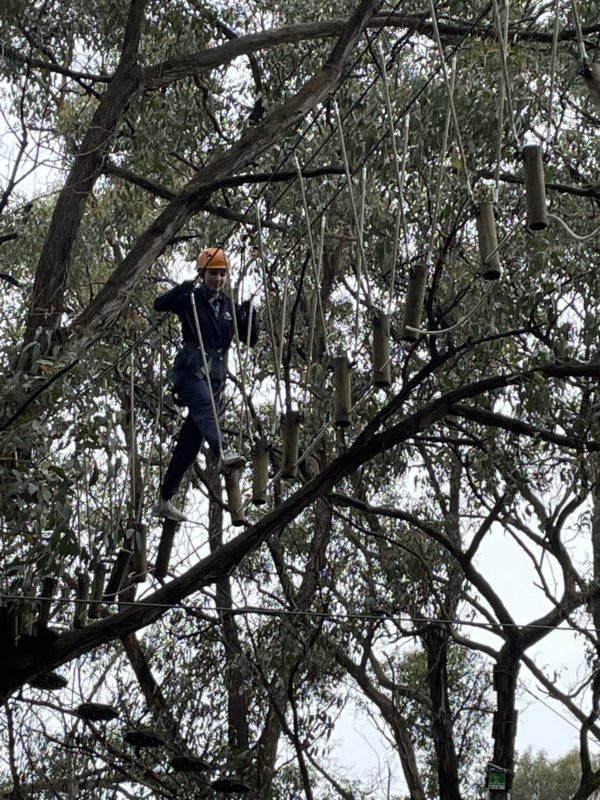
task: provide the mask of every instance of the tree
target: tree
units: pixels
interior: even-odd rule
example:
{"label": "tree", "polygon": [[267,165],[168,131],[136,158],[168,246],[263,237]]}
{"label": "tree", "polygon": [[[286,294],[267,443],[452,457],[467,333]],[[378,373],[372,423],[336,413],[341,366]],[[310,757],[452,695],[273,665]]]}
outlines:
{"label": "tree", "polygon": [[557,800],[571,798],[575,793],[578,787],[580,779],[580,763],[579,754],[575,750],[555,759],[549,759],[546,753],[542,752],[535,753],[529,748],[519,757],[513,785],[512,796],[519,800],[526,800],[542,797],[553,798]]}
{"label": "tree", "polygon": [[[260,797],[355,797],[392,791],[338,773],[330,756],[336,720],[350,699],[366,707],[398,755],[410,798],[469,796],[489,762],[514,769],[519,677],[526,671],[582,728],[577,798],[592,797],[600,782],[588,750],[597,736],[598,520],[597,500],[598,402],[596,236],[598,214],[596,112],[588,97],[598,25],[591,4],[555,4],[553,20],[543,5],[391,9],[376,2],[224,7],[191,3],[22,3],[13,1],[3,15],[5,120],[11,151],[0,200],[4,379],[2,390],[3,671],[0,677],[7,729],[5,796],[115,795],[212,797],[216,780],[238,780]],[[165,397],[163,376],[177,346],[177,329],[150,314],[152,298],[207,243],[224,242],[236,265],[236,288],[260,305],[264,337],[252,364],[239,357],[225,421],[248,452],[255,439],[267,440],[272,479],[267,504],[242,530],[228,528],[223,491],[210,460],[191,477],[188,504],[197,509],[198,524],[180,531],[158,525],[150,511],[176,410]],[[502,530],[530,562],[548,610],[539,618],[515,615],[479,564],[479,553]],[[561,624],[586,640],[590,655],[580,688],[559,685],[530,655],[535,644],[553,637]],[[521,144],[526,136],[543,150],[548,220],[528,229]],[[503,278],[483,281],[478,229],[486,201],[493,201]],[[352,363],[353,420],[332,421],[332,368],[336,355]],[[302,409],[301,450],[283,477],[279,414],[296,423]],[[94,700],[119,712],[119,721],[101,725],[77,705]],[[61,668],[71,683],[56,702],[44,691]],[[593,556],[583,565],[571,542],[577,533]],[[44,193],[26,182],[41,174]],[[172,542],[171,559],[155,569]]]}

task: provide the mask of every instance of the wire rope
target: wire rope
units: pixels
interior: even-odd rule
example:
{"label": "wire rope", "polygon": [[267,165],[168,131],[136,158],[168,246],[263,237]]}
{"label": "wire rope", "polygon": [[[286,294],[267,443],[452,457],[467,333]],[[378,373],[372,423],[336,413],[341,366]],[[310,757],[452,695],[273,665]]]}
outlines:
{"label": "wire rope", "polygon": [[[356,302],[355,333],[354,354],[358,349],[358,342],[360,326],[360,297],[362,285],[362,274],[366,269],[366,261],[364,251],[362,231],[355,200],[352,181],[352,174],[350,170],[340,112],[337,102],[334,97],[333,103],[336,119],[341,150],[351,207],[352,215],[357,236],[358,248],[358,258],[356,268]],[[368,289],[368,275],[365,274],[366,279]],[[370,295],[369,289],[367,294]]]}
{"label": "wire rope", "polygon": [[577,0],[571,0],[571,6],[572,6],[574,22],[576,31],[577,40],[581,61],[584,65],[587,64],[588,60],[584,41],[582,28],[577,6]]}
{"label": "wire rope", "polygon": [[571,237],[577,241],[582,242],[586,241],[596,236],[600,233],[600,227],[597,228],[589,234],[585,235],[579,235],[572,230],[569,226],[563,219],[556,215],[549,213],[547,215],[549,219],[552,219],[558,222]]}
{"label": "wire rope", "polygon": [[326,219],[324,215],[321,219],[321,234],[319,240],[319,250],[316,267],[315,283],[311,313],[311,319],[305,379],[304,394],[304,403],[306,404],[308,400],[308,395],[314,343],[317,315],[317,311],[320,310],[324,341],[326,354],[330,355],[329,345],[326,336],[326,325],[321,301],[320,292],[323,258],[324,243],[326,224]]}
{"label": "wire rope", "polygon": [[[251,416],[248,409],[246,377],[247,353],[240,352],[240,343],[239,328],[237,316],[237,312],[240,288],[243,287],[243,282],[244,278],[242,277],[237,288],[234,292],[234,311],[233,315],[234,335],[235,342],[234,349],[238,362],[240,370],[240,382],[242,398],[242,407],[240,413],[238,440],[238,453],[242,452],[244,423],[247,417],[249,439],[252,440]],[[248,314],[246,320],[246,338],[244,342],[245,348],[249,347],[253,318],[253,307],[250,301],[248,309]],[[242,270],[242,276],[246,273],[243,268]]]}
{"label": "wire rope", "polygon": [[508,59],[507,55],[508,43],[509,19],[509,0],[505,0],[505,8],[504,31],[502,28],[502,24],[499,10],[497,0],[491,0],[493,12],[494,23],[500,48],[502,71],[506,94],[506,102],[509,114],[509,122],[513,136],[515,147],[520,151],[520,143],[515,123],[515,119],[510,80],[508,70]]}
{"label": "wire rope", "polygon": [[270,293],[267,286],[266,261],[265,257],[259,206],[257,204],[256,211],[258,236],[259,258],[259,262],[262,273],[263,286],[265,287],[265,303],[267,310],[268,331],[271,342],[271,351],[274,364],[275,386],[275,395],[273,405],[273,414],[271,436],[273,438],[275,434],[278,404],[283,409],[283,404],[281,394],[281,385],[280,366],[277,357],[278,350],[277,346],[273,316],[270,299]]}
{"label": "wire rope", "polygon": [[[310,256],[313,275],[314,291],[314,308],[319,310],[324,333],[325,333],[325,319],[322,304],[320,289],[320,277],[322,262],[323,248],[322,239],[320,245],[319,256],[315,252],[315,248],[312,233],[312,228],[304,181],[297,156],[294,153],[294,161],[297,172],[305,218],[309,243]],[[313,319],[311,329],[310,338],[311,344],[309,348],[308,358],[310,360],[312,352],[312,343],[314,335],[314,327],[316,324],[316,317],[313,313]],[[326,338],[325,341],[325,350],[327,355],[330,355]],[[320,220],[325,220],[323,215]]]}
{"label": "wire rope", "polygon": [[455,82],[456,68],[455,63],[456,55],[453,55],[452,82],[449,80],[445,54],[441,40],[435,7],[434,0],[429,0],[430,10],[434,33],[435,38],[442,65],[442,72],[446,86],[449,107],[455,131],[457,143],[459,150],[465,175],[466,188],[472,201],[475,202],[471,183],[465,149],[463,145],[462,137],[454,100]]}
{"label": "wire rope", "polygon": [[559,18],[560,0],[555,0],[554,15],[554,20],[551,55],[550,79],[549,98],[549,103],[547,125],[547,131],[546,137],[549,142],[552,120],[554,109],[554,91],[556,75],[556,65],[558,44]]}
{"label": "wire rope", "polygon": [[[444,181],[445,173],[445,161],[448,144],[449,133],[450,129],[451,113],[450,107],[447,109],[442,141],[440,156],[440,164],[436,183],[436,187],[432,217],[430,238],[426,261],[427,271],[432,264],[433,254],[433,248],[441,202],[441,193]],[[453,80],[449,90],[454,91],[454,77],[455,73],[453,70]]]}
{"label": "wire rope", "polygon": [[396,142],[396,132],[389,88],[389,82],[381,40],[378,40],[378,52],[381,63],[381,69],[386,107],[390,129],[390,141],[398,194],[398,210],[397,210],[392,249],[392,259],[389,296],[387,314],[391,313],[394,295],[395,285],[396,265],[398,257],[400,234],[400,227],[404,231],[406,243],[408,239],[403,207],[404,199],[403,194],[404,188],[408,135],[410,116],[406,115],[405,132],[403,146],[402,169],[400,169],[398,153]]}

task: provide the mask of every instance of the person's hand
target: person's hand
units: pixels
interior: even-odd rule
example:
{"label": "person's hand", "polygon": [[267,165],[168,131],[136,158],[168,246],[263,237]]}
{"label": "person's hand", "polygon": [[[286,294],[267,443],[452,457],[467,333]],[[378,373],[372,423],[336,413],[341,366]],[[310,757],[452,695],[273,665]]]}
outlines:
{"label": "person's hand", "polygon": [[183,293],[188,294],[192,293],[194,286],[194,281],[192,280],[186,280],[188,281],[183,281],[180,285],[180,289],[181,289]]}

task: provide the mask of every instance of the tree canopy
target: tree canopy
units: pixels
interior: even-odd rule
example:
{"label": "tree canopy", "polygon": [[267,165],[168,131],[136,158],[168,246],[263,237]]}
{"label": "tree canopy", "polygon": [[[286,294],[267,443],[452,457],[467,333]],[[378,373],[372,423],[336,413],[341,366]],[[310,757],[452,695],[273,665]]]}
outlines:
{"label": "tree canopy", "polygon": [[[598,738],[600,590],[598,280],[600,79],[597,8],[585,0],[429,4],[244,2],[7,0],[0,16],[3,161],[0,185],[1,530],[0,681],[5,735],[0,797],[211,797],[228,792],[260,798],[469,798],[481,794],[489,763],[505,778],[504,797],[514,772],[522,684],[556,704],[578,729],[580,744],[568,790],[576,800],[596,796],[600,781],[594,753]],[[151,512],[180,415],[169,393],[168,369],[181,342],[176,320],[152,312],[153,297],[193,273],[200,249],[223,244],[233,264],[230,292],[251,301],[262,319],[260,341],[252,353],[235,345],[222,423],[249,458],[268,460],[268,482],[257,492],[251,465],[241,474],[244,520],[209,456],[196,464],[182,499],[193,522],[177,526]],[[369,717],[389,749],[390,775],[336,767],[336,737],[353,708]],[[533,575],[517,614],[482,564],[482,552],[506,544],[516,548]],[[540,642],[562,647],[576,638],[587,652],[576,679],[553,674],[535,654]],[[531,614],[525,599],[535,592],[544,613]]]}

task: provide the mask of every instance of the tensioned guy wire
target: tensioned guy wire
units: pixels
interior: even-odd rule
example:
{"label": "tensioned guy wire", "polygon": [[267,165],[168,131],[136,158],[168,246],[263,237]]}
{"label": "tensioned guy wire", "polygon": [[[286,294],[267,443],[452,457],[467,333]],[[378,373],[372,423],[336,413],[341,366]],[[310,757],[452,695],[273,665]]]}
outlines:
{"label": "tensioned guy wire", "polygon": [[465,149],[463,145],[461,131],[455,106],[454,99],[455,81],[456,67],[455,62],[456,56],[453,57],[452,81],[449,80],[444,51],[440,35],[437,19],[434,0],[430,0],[430,10],[435,38],[442,66],[442,72],[446,86],[447,91],[448,103],[454,125],[457,143],[460,153],[465,176],[465,180],[468,193],[472,201],[475,202],[470,178]]}

